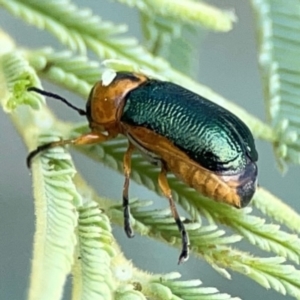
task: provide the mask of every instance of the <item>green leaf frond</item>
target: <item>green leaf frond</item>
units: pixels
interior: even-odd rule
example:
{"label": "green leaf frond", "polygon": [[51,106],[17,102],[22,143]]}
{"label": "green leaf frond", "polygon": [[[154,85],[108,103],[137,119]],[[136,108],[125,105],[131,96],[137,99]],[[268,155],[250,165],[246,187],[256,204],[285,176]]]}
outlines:
{"label": "green leaf frond", "polygon": [[[300,271],[295,269],[294,266],[288,265],[283,265],[284,258],[280,257],[262,258],[254,257],[248,254],[231,248],[222,249],[218,252],[213,253],[214,260],[217,260],[220,265],[224,267],[229,267],[234,270],[251,278],[263,286],[268,289],[271,288],[284,295],[290,295],[296,298],[300,298]],[[208,253],[208,262],[210,254],[212,253]]]}
{"label": "green leaf frond", "polygon": [[[0,55],[1,56],[10,52],[14,51],[16,46],[15,47],[15,43],[11,37],[5,32],[0,27],[0,38],[1,42]],[[1,79],[2,81],[2,78]]]}
{"label": "green leaf frond", "polygon": [[263,213],[280,223],[285,225],[290,229],[300,234],[300,215],[288,205],[265,189],[260,188],[258,193],[256,193],[253,201],[253,205],[257,208]]}
{"label": "green leaf frond", "polygon": [[[77,224],[77,215],[76,208],[81,201],[73,183],[72,178],[75,173],[70,156],[63,148],[55,148],[33,162],[32,167],[33,184],[36,214],[36,232],[34,238],[34,244],[31,279],[29,290],[29,299],[44,299],[57,299],[61,297],[66,277],[70,271],[73,263],[73,253],[76,242],[75,231]],[[1,92],[9,97],[1,98],[1,104],[6,107],[8,98],[13,100],[17,107],[8,114],[29,148],[34,148],[39,144],[55,139],[54,134],[41,136],[40,133],[50,128],[53,123],[53,116],[42,103],[43,101],[25,90],[30,86],[41,86],[38,77],[23,56],[16,52],[11,52],[0,57],[0,65],[3,76]],[[38,107],[41,114],[33,114],[32,105],[24,105],[35,101],[41,104],[33,107]],[[17,101],[20,94],[24,94],[25,101]]]}
{"label": "green leaf frond", "polygon": [[[43,2],[38,0],[19,1],[17,0],[1,0],[0,5],[7,9],[9,12],[18,17],[42,30],[46,29],[56,37],[64,44],[74,51],[85,54],[87,50],[87,44],[89,39],[102,37],[105,40],[109,36],[122,33],[126,30],[126,26],[116,26],[109,22],[104,22],[98,17],[93,15],[90,9],[79,9],[68,0],[56,0],[47,2]],[[99,48],[99,54],[104,55]]]}
{"label": "green leaf frond", "polygon": [[0,56],[0,68],[4,78],[1,78],[2,93],[0,101],[2,102],[3,109],[8,112],[11,112],[19,106],[22,105],[28,105],[31,107],[36,109],[39,108],[42,103],[44,103],[43,98],[39,95],[30,95],[26,91],[27,88],[31,86],[40,86],[40,82],[33,69],[29,64],[24,58],[20,51],[13,51]]}
{"label": "green leaf frond", "polygon": [[110,222],[106,215],[99,209],[98,204],[92,201],[88,195],[82,195],[85,202],[78,210],[79,215],[78,228],[77,227],[78,243],[75,259],[75,263],[73,267],[73,299],[87,299],[91,300],[96,299],[113,299],[114,290],[116,289],[116,282],[113,277],[113,274],[111,270],[111,259],[116,256],[116,249],[112,245],[114,241],[111,231]]}
{"label": "green leaf frond", "polygon": [[206,33],[200,29],[187,24],[182,24],[174,20],[168,18],[164,18],[158,15],[149,15],[148,13],[140,12],[140,20],[144,39],[143,43],[150,52],[155,55],[158,55],[169,61],[174,68],[185,74],[195,75],[197,70],[197,66],[194,62],[198,59],[199,51],[199,41]]}
{"label": "green leaf frond", "polygon": [[100,64],[97,62],[88,60],[86,56],[74,56],[71,51],[55,52],[51,47],[34,51],[26,51],[25,54],[27,59],[37,72],[51,82],[59,84],[82,96],[86,98],[94,84],[101,79],[101,73]]}
{"label": "green leaf frond", "polygon": [[223,106],[232,111],[245,121],[256,136],[274,142],[276,141],[276,136],[270,127],[257,118],[251,115],[243,109],[232,103],[215,93],[209,88],[199,84],[183,74],[171,68],[168,62],[158,57],[154,56],[139,45],[136,39],[129,37],[125,38],[115,33],[120,33],[120,26],[115,26],[108,22],[103,21],[86,10],[78,8],[68,3],[70,1],[59,1],[43,2],[35,0],[29,0],[25,3],[20,1],[14,0],[7,1],[1,0],[0,4],[15,15],[40,28],[45,28],[74,51],[82,48],[91,50],[101,59],[113,59],[117,58],[129,62],[135,68],[146,70],[186,87],[199,94]]}
{"label": "green leaf frond", "polygon": [[300,145],[299,141],[300,131],[299,101],[300,89],[299,81],[300,71],[300,65],[299,61],[300,51],[300,46],[298,38],[298,34],[300,23],[300,9],[298,0],[291,0],[284,4],[279,0],[252,0],[252,2],[257,21],[258,44],[259,50],[259,61],[263,80],[265,101],[268,112],[269,119],[279,139],[275,146],[275,152],[279,159],[282,159],[289,163],[300,164]]}
{"label": "green leaf frond", "polygon": [[[185,188],[183,185],[180,195],[185,194],[191,205],[195,207],[192,209],[200,212],[204,209],[214,221],[230,227],[242,236],[246,238],[250,243],[257,246],[263,250],[271,252],[284,257],[297,263],[299,263],[300,248],[300,240],[296,234],[290,234],[281,230],[279,225],[270,224],[266,224],[264,219],[251,215],[250,216],[251,209],[249,208],[241,210],[237,210],[227,205],[221,204],[217,204],[211,201],[200,201],[196,197],[196,195],[188,194],[184,192]],[[260,188],[259,188],[253,200],[255,202],[256,197],[260,195]]]}
{"label": "green leaf frond", "polygon": [[[228,244],[237,242],[240,238],[234,235],[233,236],[223,237],[223,231],[216,230],[214,226],[203,226],[199,227],[199,224],[192,224],[186,223],[187,228],[190,233],[191,243],[191,247],[193,254],[201,256],[206,260],[219,272],[226,277],[230,279],[230,274],[224,269],[230,269],[240,273],[254,280],[266,288],[271,288],[283,294],[288,294],[298,298],[300,297],[300,271],[295,269],[293,266],[282,264],[286,260],[282,257],[276,257],[264,258],[252,256],[247,253],[227,246]],[[140,210],[150,204],[138,201],[133,201],[131,207],[133,216],[132,220],[136,231],[143,235],[146,234],[156,239],[169,242],[180,249],[181,243],[176,226],[170,217],[169,212],[164,210],[154,211]],[[122,217],[122,210],[120,206],[112,205],[106,202],[93,191],[89,190],[93,195],[93,199],[106,209],[113,223],[120,224]],[[155,233],[155,228],[160,231]],[[172,232],[173,237],[170,237],[170,232]]]}
{"label": "green leaf frond", "polygon": [[141,27],[144,39],[145,39],[144,43],[146,47],[152,54],[157,55],[161,55],[161,50],[165,47],[165,43],[170,44],[172,38],[176,38],[181,36],[182,29],[183,25],[172,20],[163,18],[159,16],[152,16],[142,11],[140,14]]}
{"label": "green leaf frond", "polygon": [[[66,277],[70,273],[73,262],[73,256],[76,240],[75,229],[77,225],[78,214],[76,208],[81,204],[81,197],[77,192],[74,184],[72,178],[76,172],[73,166],[70,155],[62,148],[56,148],[49,151],[33,162],[32,166],[33,184],[36,214],[36,230],[34,238],[34,245],[32,267],[31,282],[29,290],[29,299],[59,299],[62,295]],[[51,141],[54,139],[53,135],[41,137],[38,141],[39,144]]]}
{"label": "green leaf frond", "polygon": [[153,276],[149,282],[148,286],[146,287],[153,296],[159,295],[161,299],[178,299],[195,300],[193,299],[206,300],[208,299],[213,300],[240,300],[240,298],[232,298],[229,294],[219,293],[218,289],[207,287],[200,287],[201,283],[202,282],[199,280],[179,281],[176,279],[180,278],[180,274],[176,273],[170,273],[165,275]]}
{"label": "green leaf frond", "polygon": [[153,0],[149,1],[133,0],[119,0],[117,1],[126,4],[132,7],[136,7],[143,12],[152,15],[158,15],[169,18],[179,20],[179,21],[195,25],[200,25],[212,30],[219,31],[227,31],[231,30],[233,26],[233,22],[236,22],[236,17],[233,11],[223,11],[206,3],[187,0],[183,2],[179,0]]}

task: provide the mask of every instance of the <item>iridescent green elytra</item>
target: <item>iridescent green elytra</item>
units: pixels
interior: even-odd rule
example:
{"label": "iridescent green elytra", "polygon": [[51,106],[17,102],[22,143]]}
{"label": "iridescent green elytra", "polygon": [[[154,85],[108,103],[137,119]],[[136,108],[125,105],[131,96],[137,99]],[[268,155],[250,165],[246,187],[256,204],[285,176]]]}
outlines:
{"label": "iridescent green elytra", "polygon": [[253,137],[247,126],[236,116],[222,107],[182,87],[172,83],[155,80],[150,80],[127,94],[126,101],[121,119],[121,121],[132,125],[145,127],[167,138],[174,143],[174,145],[186,153],[190,158],[198,163],[205,168],[214,172],[225,175],[229,175],[241,173],[249,161],[256,162],[259,157],[255,148]]}

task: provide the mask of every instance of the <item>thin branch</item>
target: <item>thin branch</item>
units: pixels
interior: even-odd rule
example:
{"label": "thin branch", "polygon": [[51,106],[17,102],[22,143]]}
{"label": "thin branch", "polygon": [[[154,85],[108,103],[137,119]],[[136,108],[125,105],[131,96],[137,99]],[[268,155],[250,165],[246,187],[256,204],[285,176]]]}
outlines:
{"label": "thin branch", "polygon": [[233,26],[233,22],[237,19],[233,11],[223,11],[215,7],[205,3],[201,2],[196,2],[188,0],[183,2],[179,0],[154,0],[150,1],[130,0],[117,0],[120,2],[128,5],[132,7],[136,7],[143,12],[151,15],[155,14],[161,16],[176,19],[177,23],[179,19],[179,21],[184,22],[195,25],[200,25],[212,30],[219,31],[227,31],[231,30]]}

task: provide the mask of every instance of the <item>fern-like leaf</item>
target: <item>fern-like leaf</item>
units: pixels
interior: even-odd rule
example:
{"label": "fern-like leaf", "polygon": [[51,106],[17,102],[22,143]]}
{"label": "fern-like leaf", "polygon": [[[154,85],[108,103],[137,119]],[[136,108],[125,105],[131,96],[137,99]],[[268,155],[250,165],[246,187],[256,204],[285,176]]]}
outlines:
{"label": "fern-like leaf", "polygon": [[26,57],[34,68],[38,72],[47,77],[47,79],[53,82],[64,86],[84,97],[88,95],[94,83],[101,79],[101,75],[100,64],[95,61],[90,61],[84,56],[73,56],[71,51],[55,52],[50,48],[47,48],[34,51],[25,52]]}
{"label": "fern-like leaf", "polygon": [[[278,257],[264,258],[252,256],[246,253],[227,246],[227,244],[237,242],[239,238],[234,236],[228,237],[222,237],[222,232],[213,230],[215,228],[208,226],[199,228],[196,224],[191,226],[191,238],[193,253],[202,257],[206,260],[222,274],[230,278],[230,276],[225,269],[230,269],[240,273],[254,280],[266,288],[271,288],[283,294],[288,294],[298,298],[300,297],[300,271],[295,269],[293,266],[282,264],[286,260],[282,257]],[[181,247],[181,240],[179,237],[177,228],[173,221],[165,211],[152,212],[138,211],[143,204],[140,202],[134,201],[132,207],[132,212],[136,219],[133,219],[136,231],[142,234],[146,233],[155,238],[173,243],[179,248]],[[103,201],[93,192],[93,198],[100,203],[111,210],[112,221],[119,224],[122,217],[121,206],[111,206]],[[170,236],[170,231],[171,233],[173,228],[175,239]],[[197,240],[197,234],[201,234],[201,239]],[[203,243],[202,237],[206,241],[208,241],[208,245]],[[158,226],[159,232],[154,229]]]}
{"label": "fern-like leaf", "polygon": [[113,241],[109,219],[102,213],[97,204],[90,199],[88,195],[84,195],[85,204],[79,208],[78,239],[78,246],[77,257],[75,257],[75,264],[73,267],[73,299],[86,299],[90,300],[97,299],[114,299],[113,296],[116,286],[111,269],[111,260],[116,254],[115,248],[111,245]]}
{"label": "fern-like leaf", "polygon": [[27,61],[19,51],[15,51],[7,54],[2,55],[0,61],[1,69],[4,74],[3,83],[3,92],[6,91],[5,95],[2,95],[1,100],[4,108],[7,112],[11,112],[19,106],[22,105],[28,105],[37,110],[44,102],[44,98],[39,95],[33,95],[29,97],[27,93],[25,92],[27,88],[33,85],[40,86],[39,80],[34,71]]}
{"label": "fern-like leaf", "polygon": [[194,63],[197,59],[199,54],[199,44],[200,36],[204,36],[203,31],[190,25],[178,23],[177,21],[169,18],[163,18],[156,15],[154,16],[147,13],[141,12],[140,15],[145,43],[143,43],[150,52],[155,55],[158,55],[170,62],[173,67],[185,74],[189,74],[190,76],[195,75],[197,68],[196,64]]}
{"label": "fern-like leaf", "polygon": [[[75,231],[77,224],[77,217],[76,206],[80,204],[81,199],[72,181],[75,171],[72,164],[70,155],[61,147],[50,151],[33,163],[32,167],[35,204],[37,219],[36,223],[37,228],[34,240],[34,248],[31,279],[29,290],[29,299],[59,299],[62,294],[66,278],[71,269],[73,261],[73,255],[76,242]],[[52,123],[52,114],[44,114],[47,119],[37,117],[29,107],[43,108],[40,97],[36,97],[26,91],[26,88],[33,85],[40,86],[40,83],[34,71],[19,52],[13,51],[0,57],[1,74],[5,76],[0,82],[4,92],[8,97],[1,98],[1,103],[5,108],[9,100],[16,104],[10,107],[9,113],[16,127],[30,147],[35,147],[39,144],[49,141],[46,136],[37,140],[37,130],[47,130]],[[50,140],[55,139],[52,133]],[[53,162],[58,159],[54,167]],[[32,103],[39,103],[33,106]]]}
{"label": "fern-like leaf", "polygon": [[[61,147],[48,152],[38,160],[34,162],[32,167],[34,186],[34,192],[36,203],[37,226],[34,241],[34,252],[32,266],[31,285],[29,291],[29,299],[59,299],[63,293],[63,289],[67,276],[70,272],[73,261],[74,250],[76,242],[75,229],[77,225],[77,217],[76,206],[78,206],[81,200],[72,181],[75,171],[72,164],[70,155],[65,152]],[[51,137],[40,139],[39,144],[53,139],[53,135]],[[54,169],[53,161],[56,161]]]}
{"label": "fern-like leaf", "polygon": [[280,159],[296,164],[300,164],[300,145],[299,141],[300,131],[299,99],[300,91],[299,79],[300,75],[300,67],[299,62],[300,50],[300,46],[297,34],[300,25],[300,8],[298,0],[291,0],[283,4],[281,0],[252,0],[253,7],[257,18],[257,28],[259,39],[258,45],[260,54],[259,58],[264,86],[265,99],[270,121],[272,125],[276,130],[279,139],[275,146],[275,152]]}
{"label": "fern-like leaf", "polygon": [[223,11],[217,8],[202,2],[198,2],[190,0],[187,0],[183,2],[179,0],[153,0],[149,1],[133,0],[117,0],[120,2],[126,4],[130,6],[136,7],[143,12],[153,15],[158,15],[174,19],[178,21],[184,22],[195,25],[201,25],[207,28],[218,31],[229,31],[232,27],[232,23],[236,21],[236,17],[233,11]]}
{"label": "fern-like leaf", "polygon": [[[194,192],[179,184],[174,182],[173,185],[175,199],[179,199],[181,204],[192,216],[196,220],[200,218],[199,211],[213,221],[220,218],[215,214],[233,216],[237,217],[237,220],[233,217],[231,221],[240,220],[244,218],[242,215],[238,216],[239,212],[233,209],[227,212],[223,210],[223,206],[215,203],[209,200],[201,199],[201,208],[190,204],[194,202],[191,201],[194,197],[195,203],[200,203],[200,196],[193,194]],[[256,222],[255,218],[250,218],[246,218],[241,224],[248,229],[242,233],[247,236],[250,241],[254,242],[264,249],[273,251],[296,261],[298,239],[296,239],[292,236],[286,236],[286,246],[282,248],[278,240],[278,238],[274,245],[274,238],[266,237],[263,231],[259,230],[260,226],[255,226],[252,233],[249,232],[249,228]],[[122,170],[122,157],[127,143],[123,140],[115,140],[101,146],[94,146],[89,149],[89,155],[94,156],[103,161],[112,168]],[[138,157],[134,157],[134,166],[133,177],[136,181],[148,186],[153,189],[157,190],[157,187],[153,183],[152,178],[154,178],[157,170],[154,167],[147,175],[147,173],[143,159],[139,159]],[[82,128],[72,133],[75,136],[82,132]],[[178,187],[182,188],[186,191],[179,191],[180,197],[178,197],[177,192]],[[171,183],[172,183],[174,179],[170,179]],[[258,238],[253,238],[256,234]],[[86,127],[83,131],[87,131]],[[225,210],[229,208],[225,206]],[[220,209],[219,213],[217,213],[219,208]]]}
{"label": "fern-like leaf", "polygon": [[149,282],[147,286],[147,290],[154,295],[160,295],[161,299],[178,299],[193,300],[197,299],[202,300],[241,300],[235,297],[234,298],[227,294],[221,293],[215,288],[205,287],[201,287],[201,281],[199,280],[179,281],[178,278],[180,278],[180,274],[176,273],[169,273],[169,274],[157,276],[153,276]]}
{"label": "fern-like leaf", "polygon": [[[258,193],[256,193],[255,198],[252,204],[259,209],[265,214],[269,216],[280,223],[283,224],[295,232],[300,233],[300,217],[298,213],[280,199],[273,195],[268,191],[262,188],[260,188]],[[272,203],[272,205],[269,204]]]}

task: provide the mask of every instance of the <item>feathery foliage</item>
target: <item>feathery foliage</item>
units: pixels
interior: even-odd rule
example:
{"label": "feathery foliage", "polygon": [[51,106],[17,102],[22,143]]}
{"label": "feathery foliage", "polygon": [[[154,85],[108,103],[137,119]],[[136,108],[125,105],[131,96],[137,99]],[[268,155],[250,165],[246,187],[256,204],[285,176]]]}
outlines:
{"label": "feathery foliage", "polygon": [[[181,84],[233,111],[247,123],[256,137],[274,143],[280,158],[298,164],[297,126],[298,116],[290,113],[290,105],[295,106],[294,98],[297,93],[299,73],[284,57],[281,47],[283,42],[293,46],[291,55],[298,52],[299,44],[291,38],[284,40],[281,34],[291,31],[299,21],[299,16],[291,12],[292,2],[288,5],[279,5],[278,1],[253,1],[253,6],[259,17],[258,30],[265,37],[261,41],[265,51],[260,59],[263,64],[267,106],[270,110],[271,124],[266,124],[212,91],[172,68],[168,62],[141,47],[136,40],[122,35],[126,30],[126,26],[117,26],[94,15],[90,10],[80,9],[67,0],[46,2],[36,1],[0,0],[0,6],[30,24],[48,31],[71,50],[60,52],[50,49],[20,49],[1,34],[0,39],[10,47],[0,50],[0,64],[1,104],[6,112],[10,114],[12,121],[30,149],[35,149],[37,145],[62,137],[73,137],[88,131],[86,124],[67,124],[56,119],[44,104],[44,98],[34,93],[27,93],[28,86],[41,86],[36,73],[51,82],[62,86],[86,98],[93,84],[101,77],[103,66],[89,59],[87,54],[90,50],[101,59],[111,59],[104,64],[115,69],[142,70],[150,74],[160,73],[161,77]],[[69,154],[63,148],[55,148],[45,153],[34,161],[32,170],[37,222],[29,295],[29,299],[61,299],[67,275],[73,272],[73,299],[147,299],[238,299],[219,292],[214,288],[200,287],[200,280],[178,281],[179,275],[175,273],[160,275],[147,274],[135,268],[123,256],[111,232],[110,222],[122,225],[122,207],[111,200],[100,197],[77,175]],[[293,265],[284,264],[285,258],[299,265],[300,243],[298,236],[281,229],[275,224],[268,224],[263,218],[252,215],[250,209],[238,210],[203,197],[171,176],[169,180],[174,198],[190,216],[184,221],[189,232],[192,252],[206,260],[225,277],[230,278],[227,269],[243,274],[256,281],[263,286],[300,299],[300,272]],[[232,19],[222,12],[203,3],[188,1],[185,5],[178,1],[164,1],[160,8],[155,1],[120,1],[137,7],[147,16],[156,14],[169,26],[178,18],[181,22],[196,23],[211,29],[225,31],[230,28]],[[137,232],[180,248],[181,240],[176,226],[168,210],[153,210],[147,206],[151,203],[131,200],[133,225]],[[300,216],[280,200],[264,189],[259,188],[253,200],[254,206],[271,219],[299,233]],[[125,139],[119,138],[109,142],[77,149],[93,159],[121,172],[123,155],[127,145]],[[141,156],[133,155],[132,179],[159,193],[156,181],[157,168],[145,162]],[[235,248],[242,237],[262,250],[272,252],[275,256],[266,258],[251,255]],[[236,234],[227,234],[217,224],[222,224],[232,229]],[[211,224],[203,225],[203,218]],[[154,38],[153,43],[157,42],[159,35]],[[185,8],[180,13],[178,6]]]}
{"label": "feathery foliage", "polygon": [[116,284],[113,278],[113,273],[111,269],[111,261],[117,254],[116,250],[111,244],[113,241],[110,224],[109,220],[106,215],[102,213],[97,204],[89,197],[83,193],[85,203],[79,208],[78,231],[78,242],[76,254],[77,258],[73,267],[73,298],[86,299],[99,299],[99,295],[104,299],[114,299],[112,296],[116,288]]}
{"label": "feathery foliage", "polygon": [[[72,178],[76,172],[73,167],[70,156],[63,148],[58,148],[50,151],[38,161],[34,162],[32,167],[35,199],[37,199],[36,206],[37,224],[34,242],[34,256],[32,264],[31,283],[31,288],[29,292],[29,299],[58,299],[62,294],[66,276],[70,273],[73,263],[74,249],[76,242],[75,230],[78,217],[76,207],[80,205],[81,200],[73,183]],[[44,143],[54,139],[52,135],[50,137],[39,139],[38,143]]]}
{"label": "feathery foliage", "polygon": [[275,152],[280,160],[279,162],[283,168],[283,161],[296,164],[300,164],[300,150],[299,137],[300,133],[299,106],[300,84],[299,86],[300,67],[298,58],[300,53],[298,34],[300,23],[300,10],[299,1],[295,0],[288,1],[284,6],[281,1],[277,0],[273,1],[265,0],[252,0],[252,4],[254,9],[257,20],[257,27],[259,34],[259,60],[264,88],[266,104],[269,120],[276,132],[279,139],[275,145]]}
{"label": "feathery foliage", "polygon": [[232,11],[223,11],[205,3],[197,2],[189,0],[183,2],[179,0],[172,1],[164,0],[143,1],[139,0],[118,0],[119,2],[124,3],[130,6],[136,7],[141,10],[141,11],[150,15],[157,15],[177,20],[177,22],[184,22],[189,23],[195,25],[201,25],[210,29],[218,31],[228,31],[232,29],[232,23],[237,19]]}

